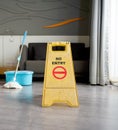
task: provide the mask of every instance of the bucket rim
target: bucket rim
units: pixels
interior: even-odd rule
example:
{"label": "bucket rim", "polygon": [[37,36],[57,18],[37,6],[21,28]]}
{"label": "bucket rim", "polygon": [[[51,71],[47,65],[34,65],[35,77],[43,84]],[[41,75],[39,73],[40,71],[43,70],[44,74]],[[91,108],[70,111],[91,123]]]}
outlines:
{"label": "bucket rim", "polygon": [[[26,70],[24,71],[17,71],[17,74],[33,74],[35,72]],[[14,74],[16,72],[14,71],[5,71],[4,74]]]}

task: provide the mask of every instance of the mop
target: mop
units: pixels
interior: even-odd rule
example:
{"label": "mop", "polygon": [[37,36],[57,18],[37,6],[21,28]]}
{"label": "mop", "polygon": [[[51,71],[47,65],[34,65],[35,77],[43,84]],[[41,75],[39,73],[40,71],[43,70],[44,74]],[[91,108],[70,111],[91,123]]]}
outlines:
{"label": "mop", "polygon": [[19,65],[21,57],[21,56],[23,49],[23,45],[24,45],[27,34],[27,31],[25,31],[24,34],[22,41],[22,45],[20,50],[19,55],[17,59],[18,63],[17,61],[17,64],[14,76],[13,81],[8,82],[2,86],[5,88],[14,89],[18,88],[21,89],[22,87],[17,81],[16,83],[16,78]]}

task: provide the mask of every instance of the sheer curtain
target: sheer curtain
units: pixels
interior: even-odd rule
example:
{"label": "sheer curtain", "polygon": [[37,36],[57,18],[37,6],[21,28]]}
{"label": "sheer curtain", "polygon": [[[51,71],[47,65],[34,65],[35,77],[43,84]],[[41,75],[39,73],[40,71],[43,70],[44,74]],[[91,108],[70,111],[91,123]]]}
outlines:
{"label": "sheer curtain", "polygon": [[110,0],[111,4],[110,2],[110,18],[109,23],[110,21],[110,31],[109,46],[109,64],[110,62],[109,67],[109,76],[110,80],[113,84],[117,84],[118,86],[118,13],[117,15],[118,11],[118,0]]}
{"label": "sheer curtain", "polygon": [[92,0],[92,7],[91,24],[90,42],[90,65],[89,73],[90,71],[89,78],[90,84],[97,84],[104,85],[109,83],[109,75],[108,53],[109,53],[108,51],[109,33],[108,35],[109,16],[109,1],[111,0]]}

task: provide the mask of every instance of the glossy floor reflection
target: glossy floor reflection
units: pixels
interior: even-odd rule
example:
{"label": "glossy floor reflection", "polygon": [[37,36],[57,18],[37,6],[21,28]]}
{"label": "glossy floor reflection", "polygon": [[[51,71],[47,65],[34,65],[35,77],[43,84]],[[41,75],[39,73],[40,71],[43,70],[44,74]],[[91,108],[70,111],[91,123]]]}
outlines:
{"label": "glossy floor reflection", "polygon": [[[93,86],[77,83],[77,87],[78,89],[80,106],[77,108],[73,108],[69,107],[66,105],[58,105],[56,104],[50,107],[44,108],[41,107],[42,93],[43,82],[33,82],[32,86],[25,87],[21,90],[9,89],[4,89],[0,86],[0,130],[118,130],[118,87],[108,86],[100,87],[102,86]],[[2,87],[2,82],[1,85]]]}

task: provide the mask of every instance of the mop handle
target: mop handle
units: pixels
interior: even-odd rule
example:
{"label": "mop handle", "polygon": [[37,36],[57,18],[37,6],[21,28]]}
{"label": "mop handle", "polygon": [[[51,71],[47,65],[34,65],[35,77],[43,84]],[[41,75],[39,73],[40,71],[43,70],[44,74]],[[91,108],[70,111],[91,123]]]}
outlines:
{"label": "mop handle", "polygon": [[16,76],[18,69],[21,58],[21,55],[23,50],[23,46],[25,42],[27,34],[27,31],[25,31],[23,36],[21,49],[20,50],[19,55],[17,59],[18,60],[16,68],[14,78],[14,82],[16,80]]}

